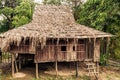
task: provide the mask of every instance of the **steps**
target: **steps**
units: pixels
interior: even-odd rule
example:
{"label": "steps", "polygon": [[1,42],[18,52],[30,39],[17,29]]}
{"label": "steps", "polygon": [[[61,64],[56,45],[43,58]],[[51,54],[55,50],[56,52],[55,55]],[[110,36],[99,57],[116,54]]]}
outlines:
{"label": "steps", "polygon": [[94,63],[92,59],[85,59],[84,62],[87,67],[88,75],[90,76],[94,76],[98,79],[99,72],[97,68],[97,64],[95,62]]}

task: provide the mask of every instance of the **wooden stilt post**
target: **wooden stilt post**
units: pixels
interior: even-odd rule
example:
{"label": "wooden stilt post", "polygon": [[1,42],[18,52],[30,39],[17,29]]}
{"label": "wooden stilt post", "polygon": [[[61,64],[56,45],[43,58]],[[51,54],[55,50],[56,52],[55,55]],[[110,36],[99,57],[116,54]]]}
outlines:
{"label": "wooden stilt post", "polygon": [[21,68],[21,59],[20,55],[18,55],[19,61],[19,71]]}
{"label": "wooden stilt post", "polygon": [[97,66],[97,71],[99,76],[99,62],[96,62]]}
{"label": "wooden stilt post", "polygon": [[12,52],[12,59],[11,57],[12,61],[12,76],[14,79],[14,54]]}
{"label": "wooden stilt post", "polygon": [[75,66],[76,64],[76,77],[78,77],[78,62],[77,60]]}
{"label": "wooden stilt post", "polygon": [[[75,39],[74,37],[74,42],[76,54],[77,54],[77,47],[78,39]],[[75,62],[76,72],[76,77],[78,77],[78,61]],[[76,58],[76,60],[77,60],[77,59]]]}
{"label": "wooden stilt post", "polygon": [[16,72],[18,72],[17,62],[16,59],[16,55],[14,55],[15,65]]}
{"label": "wooden stilt post", "polygon": [[56,75],[57,77],[58,75],[58,65],[57,60],[55,63]]}
{"label": "wooden stilt post", "polygon": [[36,63],[36,77],[38,80],[38,63]]}
{"label": "wooden stilt post", "polygon": [[[106,49],[107,59],[108,61],[109,57],[109,50],[110,38],[108,36],[106,43]],[[106,65],[107,63],[107,62],[106,60]]]}
{"label": "wooden stilt post", "polygon": [[59,39],[58,37],[55,49],[55,66],[56,74],[56,78],[58,75],[58,66],[57,57],[57,53],[59,41]]}

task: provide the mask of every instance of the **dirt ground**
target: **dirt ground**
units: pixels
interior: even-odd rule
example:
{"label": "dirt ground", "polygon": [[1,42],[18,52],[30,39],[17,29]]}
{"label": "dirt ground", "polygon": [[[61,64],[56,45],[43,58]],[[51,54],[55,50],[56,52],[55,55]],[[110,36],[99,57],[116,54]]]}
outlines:
{"label": "dirt ground", "polygon": [[[29,67],[23,66],[21,70],[18,71],[20,72],[16,74],[17,77],[21,77],[19,78],[12,78],[11,75],[11,71],[5,71],[5,73],[4,73],[0,76],[0,80],[89,80],[91,79],[88,77],[87,73],[88,75],[88,73],[84,67],[80,65],[79,68],[79,75],[77,79],[75,76],[75,72],[76,74],[75,70],[74,63],[70,63],[70,64],[65,63],[59,64],[58,69],[59,70],[57,78],[56,77],[55,73],[56,74],[54,67],[54,64],[52,63],[48,63],[46,64],[39,64],[39,79],[35,79],[35,65],[33,64],[29,65]],[[120,64],[119,62],[117,63],[113,61],[109,60],[109,66],[100,66],[100,69],[99,80],[120,80]],[[95,80],[94,76],[93,78],[90,78],[93,80]]]}

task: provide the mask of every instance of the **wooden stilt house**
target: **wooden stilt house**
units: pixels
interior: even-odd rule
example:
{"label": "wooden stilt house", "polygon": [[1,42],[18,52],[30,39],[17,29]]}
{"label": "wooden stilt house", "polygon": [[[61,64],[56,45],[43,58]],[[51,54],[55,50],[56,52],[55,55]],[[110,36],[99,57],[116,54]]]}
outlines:
{"label": "wooden stilt house", "polygon": [[[10,52],[12,55],[12,74],[14,77],[14,63],[16,59],[14,56],[16,54],[20,55],[19,61],[19,68],[20,66],[20,58],[24,56],[21,55],[25,55],[29,58],[33,59],[36,64],[36,77],[38,77],[38,63],[52,62],[56,62],[56,73],[57,71],[57,62],[69,62],[73,61],[77,62],[84,61],[91,61],[94,63],[98,64],[100,59],[100,40],[106,38],[108,38],[112,36],[111,34],[96,30],[83,25],[77,24],[74,19],[74,17],[70,8],[66,6],[44,5],[36,5],[33,16],[33,20],[28,24],[22,26],[8,31],[0,35],[2,39],[1,46],[2,51]],[[76,65],[76,69],[77,71],[77,67]]]}

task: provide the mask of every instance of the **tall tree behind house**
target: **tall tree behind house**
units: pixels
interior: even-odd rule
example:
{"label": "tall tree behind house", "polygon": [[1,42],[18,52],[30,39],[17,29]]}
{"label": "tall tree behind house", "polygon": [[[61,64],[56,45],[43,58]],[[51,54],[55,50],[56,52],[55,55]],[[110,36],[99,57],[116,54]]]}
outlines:
{"label": "tall tree behind house", "polygon": [[[1,25],[0,30],[0,32],[2,32],[6,31],[15,27],[18,27],[29,22],[30,22],[30,21],[32,18],[32,16],[34,4],[32,0],[5,0],[5,4],[4,7],[0,7],[0,14],[1,14],[5,15],[7,19],[6,18],[3,22],[3,25]],[[20,14],[23,13],[24,12],[24,14]],[[1,2],[0,5],[2,4]]]}

